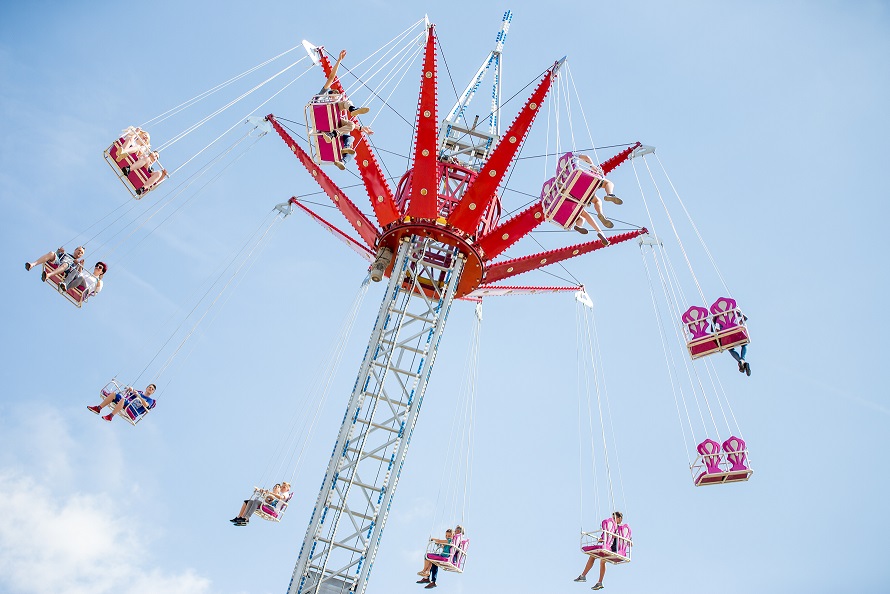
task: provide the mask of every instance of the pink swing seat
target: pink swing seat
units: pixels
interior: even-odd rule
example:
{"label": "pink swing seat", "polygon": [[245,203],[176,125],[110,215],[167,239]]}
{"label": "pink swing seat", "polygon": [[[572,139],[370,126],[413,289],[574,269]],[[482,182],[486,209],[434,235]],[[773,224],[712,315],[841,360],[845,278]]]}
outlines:
{"label": "pink swing seat", "polygon": [[721,452],[721,444],[708,438],[696,446],[699,456],[693,464],[692,468],[695,486],[702,486],[747,481],[754,471],[747,465],[747,453],[745,441],[735,436],[731,437],[722,443],[722,452],[727,454],[725,461]]}
{"label": "pink swing seat", "polygon": [[[125,142],[125,136],[121,136],[105,150],[104,155],[106,162],[111,166],[134,199],[139,200],[148,192],[137,194],[136,190],[144,188],[146,183],[153,173],[148,165],[136,169],[131,169],[128,175],[123,174],[122,167],[130,166],[140,158],[140,152],[121,155],[120,150]],[[149,152],[150,146],[144,145],[144,150]],[[160,162],[156,161],[155,166],[160,167]],[[164,181],[162,179],[152,190]]]}
{"label": "pink swing seat", "polygon": [[589,206],[593,199],[594,192],[601,186],[605,179],[600,169],[579,160],[573,153],[569,152],[560,157],[557,166],[557,176],[546,181],[542,188],[541,197],[545,219],[549,220],[565,229],[570,229],[574,226],[582,211]]}
{"label": "pink swing seat", "polygon": [[331,139],[326,133],[332,132],[344,124],[344,119],[339,104],[345,100],[345,96],[338,94],[323,94],[314,96],[311,102],[305,107],[305,114],[307,125],[311,156],[316,163],[330,163],[342,161],[342,142],[339,138]]}
{"label": "pink swing seat", "polygon": [[[47,278],[46,283],[53,287],[58,291],[71,303],[79,308],[88,301],[89,295],[85,293],[86,287],[82,280],[76,286],[70,285],[65,292],[61,291],[60,283],[64,280],[66,273],[61,273],[60,275],[52,278]],[[47,276],[53,271],[57,269],[59,265],[54,263],[46,262],[43,266]],[[80,274],[93,276],[90,272],[83,270]]]}
{"label": "pink swing seat", "polygon": [[737,306],[737,302],[733,298],[720,297],[710,306],[710,313],[712,314],[716,331],[715,336],[722,350],[749,343],[750,341],[747,329],[744,324],[744,316]]}

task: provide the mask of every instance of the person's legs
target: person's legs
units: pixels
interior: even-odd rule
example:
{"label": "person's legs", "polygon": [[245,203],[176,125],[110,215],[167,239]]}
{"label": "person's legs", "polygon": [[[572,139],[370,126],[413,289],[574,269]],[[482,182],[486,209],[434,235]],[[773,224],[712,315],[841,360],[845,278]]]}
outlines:
{"label": "person's legs", "polygon": [[54,260],[56,256],[55,252],[50,252],[38,258],[38,259],[33,262],[26,262],[26,269],[29,270],[34,267],[41,266],[47,262]]}
{"label": "person's legs", "polygon": [[743,358],[735,349],[734,347],[729,349],[730,354],[737,362],[741,362]]}
{"label": "person's legs", "polygon": [[741,347],[741,354],[740,356],[741,360],[745,360],[746,355],[747,351],[747,344],[743,344]]}
{"label": "person's legs", "polygon": [[598,582],[602,584],[606,571],[606,562],[603,558],[600,561],[600,567],[599,578]]}
{"label": "person's legs", "polygon": [[[580,218],[587,222],[597,233],[603,232],[594,219],[590,215],[586,210],[582,210],[580,214]],[[576,227],[578,226],[576,223]]]}
{"label": "person's legs", "polygon": [[592,567],[595,561],[595,557],[589,555],[585,566],[583,571],[582,572],[579,577],[585,577]]}
{"label": "person's legs", "polygon": [[600,221],[607,228],[611,228],[615,225],[607,218],[605,216],[602,209],[602,202],[599,198],[594,195],[592,202],[594,208]]}
{"label": "person's legs", "polygon": [[52,279],[55,277],[60,276],[64,273],[68,274],[67,273],[69,269],[69,265],[65,264],[62,264],[55,269],[48,273],[47,272],[46,278],[47,280]]}
{"label": "person's legs", "polygon": [[430,575],[430,582],[434,584],[436,583],[437,576],[439,567],[435,564],[431,564]]}

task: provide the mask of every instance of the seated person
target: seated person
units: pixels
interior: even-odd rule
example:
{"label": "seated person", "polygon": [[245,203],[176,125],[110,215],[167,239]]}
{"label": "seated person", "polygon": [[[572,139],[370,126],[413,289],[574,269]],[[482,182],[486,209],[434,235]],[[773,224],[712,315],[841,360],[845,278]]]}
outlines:
{"label": "seated person", "polygon": [[83,267],[83,258],[85,251],[82,246],[78,246],[72,254],[67,254],[62,246],[54,252],[50,252],[38,258],[35,262],[25,262],[25,269],[28,271],[37,266],[41,266],[46,263],[58,265],[56,269],[45,275],[41,279],[45,281],[49,279],[64,278],[60,275],[66,274],[76,267]]}
{"label": "seated person", "polygon": [[[592,567],[596,559],[595,557],[589,556],[583,571],[574,581],[577,582],[586,582],[586,576]],[[606,560],[601,558],[600,562],[599,581],[591,588],[594,590],[599,590],[604,588],[603,581],[606,570]],[[617,525],[621,524],[623,520],[623,514],[618,511],[611,514]],[[610,551],[617,553],[618,545],[618,537],[614,535]],[[599,542],[604,542],[601,537]]]}
{"label": "seated person", "polygon": [[[341,62],[346,55],[346,50],[341,50],[338,57],[318,95],[332,94],[337,93],[331,87],[336,77],[339,66]],[[369,112],[371,110],[367,107],[356,108],[352,102],[346,99],[337,103],[337,107],[341,112],[345,112],[344,119],[348,119],[354,116],[361,115]]]}
{"label": "seated person", "polygon": [[348,119],[344,119],[342,125],[331,132],[322,133],[333,141],[338,138],[342,138],[343,148],[342,147],[343,160],[333,162],[341,170],[345,170],[345,163],[351,156],[355,154],[355,150],[350,147],[352,140],[351,132],[356,129],[360,129],[363,133],[374,134],[369,126],[361,126],[358,122]]}
{"label": "seated person", "polygon": [[82,282],[84,286],[83,295],[83,300],[85,300],[93,295],[97,294],[102,290],[103,284],[102,278],[107,270],[107,265],[100,261],[95,264],[92,274],[84,274],[81,269],[75,268],[69,271],[65,278],[59,285],[60,291],[66,291],[70,288],[78,288]]}
{"label": "seated person", "polygon": [[[438,566],[428,559],[425,554],[423,569],[416,574],[423,578],[415,583],[424,583],[428,584],[425,588],[432,588],[436,587],[436,580],[438,572]],[[442,545],[441,550],[435,553],[450,558],[454,533],[450,528],[445,531],[445,539],[432,539],[432,542]]]}
{"label": "seated person", "polygon": [[112,421],[115,415],[119,414],[124,407],[135,400],[138,400],[146,410],[153,409],[156,405],[156,400],[151,398],[152,394],[156,391],[156,385],[153,383],[147,386],[144,392],[136,390],[129,386],[125,387],[122,391],[118,393],[102,391],[104,398],[100,405],[96,406],[87,406],[87,409],[101,416],[101,409],[113,403],[115,405],[112,412],[101,417],[108,422]]}
{"label": "seated person", "polygon": [[168,176],[168,172],[165,168],[160,170],[153,171],[145,183],[143,187],[136,189],[136,194],[140,196],[150,191]]}
{"label": "seated person", "polygon": [[142,167],[147,167],[150,169],[153,164],[158,160],[160,154],[156,151],[152,151],[151,153],[141,157],[131,165],[121,167],[123,174],[128,176],[131,170],[137,170]]}
{"label": "seated person", "polygon": [[229,521],[238,526],[245,526],[249,523],[249,519],[264,502],[266,496],[271,495],[277,499],[285,502],[289,501],[292,495],[290,491],[290,485],[287,481],[274,485],[271,491],[261,490],[250,499],[244,501],[242,506],[237,516]]}
{"label": "seated person", "polygon": [[[595,165],[588,155],[581,154],[576,157],[591,167],[599,176],[603,177],[603,181],[601,186],[607,193],[604,199],[619,205],[623,204],[622,200],[614,195],[614,183],[606,179],[602,170],[599,166]],[[606,218],[603,212],[602,202],[598,196],[594,193],[591,202],[596,212],[598,218],[606,228],[613,228],[614,224],[610,220]],[[598,233],[606,246],[610,243],[602,236],[598,227],[594,222],[592,218],[586,211],[582,211],[581,215],[582,219],[590,224]],[[583,222],[579,221],[574,228],[582,234],[588,232],[583,226]]]}
{"label": "seated person", "polygon": [[120,159],[125,155],[135,153],[143,155],[148,153],[150,146],[150,138],[149,133],[137,127],[125,133],[123,143],[118,151],[117,158]]}

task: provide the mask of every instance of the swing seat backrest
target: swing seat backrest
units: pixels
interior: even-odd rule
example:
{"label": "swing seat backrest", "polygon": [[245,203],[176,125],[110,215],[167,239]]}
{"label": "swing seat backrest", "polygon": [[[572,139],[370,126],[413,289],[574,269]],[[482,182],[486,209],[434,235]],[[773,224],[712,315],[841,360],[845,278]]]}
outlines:
{"label": "swing seat backrest", "polygon": [[716,325],[722,330],[726,330],[738,326],[737,314],[736,313],[737,303],[733,298],[720,297],[711,305],[710,310]]}
{"label": "swing seat backrest", "polygon": [[617,546],[617,554],[627,558],[630,547],[631,541],[630,542],[632,531],[628,524],[622,524],[617,527],[617,533],[619,536]]}
{"label": "swing seat backrest", "polygon": [[722,458],[721,451],[721,447],[719,443],[708,438],[699,444],[696,449],[701,456],[706,467],[706,474],[713,474],[722,472],[720,464]]}
{"label": "swing seat backrest", "polygon": [[583,552],[588,552],[602,550],[611,551],[613,541],[618,526],[614,519],[610,517],[601,521],[602,537],[602,541],[594,544],[581,547]]}
{"label": "swing seat backrest", "polygon": [[576,164],[573,152],[568,152],[560,157],[557,163],[556,174],[555,178],[560,186],[564,186],[565,182],[571,174],[572,172],[576,170]]}
{"label": "swing seat backrest", "polygon": [[455,540],[455,546],[451,561],[454,566],[459,569],[462,569],[466,557],[466,553],[469,542],[469,538],[461,537]]}
{"label": "swing seat backrest", "polygon": [[746,444],[744,440],[735,436],[732,436],[722,443],[723,451],[727,454],[726,459],[731,465],[730,471],[738,471],[747,470],[746,459]]}
{"label": "swing seat backrest", "polygon": [[711,306],[710,310],[712,314],[717,332],[717,338],[721,348],[725,349],[740,345],[749,343],[750,341],[747,329],[744,325],[744,319],[734,299],[724,297],[720,297]]}
{"label": "swing seat backrest", "polygon": [[693,305],[687,309],[682,316],[682,321],[686,326],[691,335],[691,339],[694,340],[707,336],[710,332],[710,318],[708,310],[703,307]]}

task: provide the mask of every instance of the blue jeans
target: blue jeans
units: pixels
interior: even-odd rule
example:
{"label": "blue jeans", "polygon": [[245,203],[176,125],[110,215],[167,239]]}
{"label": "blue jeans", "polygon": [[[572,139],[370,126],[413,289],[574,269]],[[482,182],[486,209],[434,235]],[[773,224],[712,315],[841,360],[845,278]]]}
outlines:
{"label": "blue jeans", "polygon": [[729,348],[729,352],[736,361],[740,362],[745,360],[747,349],[747,344],[741,345],[741,354],[736,352],[735,348]]}
{"label": "blue jeans", "polygon": [[436,581],[439,568],[436,564],[432,564],[431,570],[430,573],[430,579],[431,583],[435,583]]}

